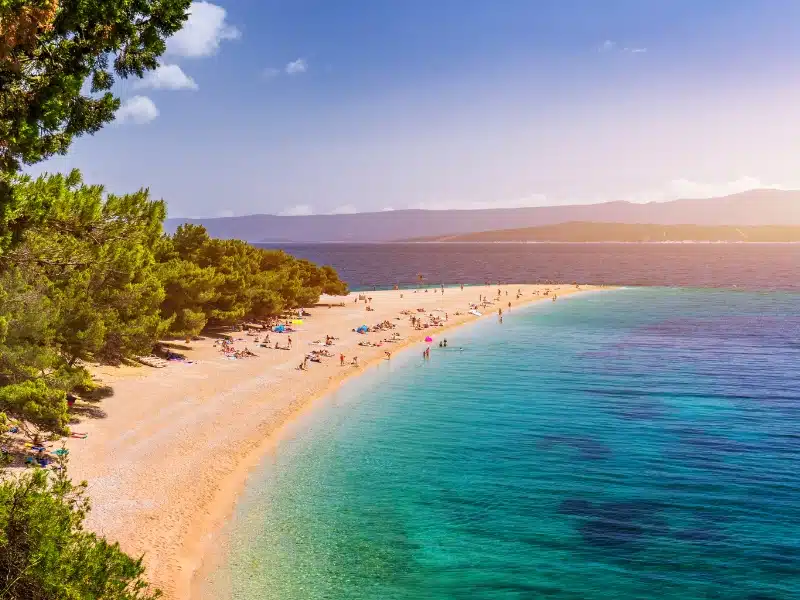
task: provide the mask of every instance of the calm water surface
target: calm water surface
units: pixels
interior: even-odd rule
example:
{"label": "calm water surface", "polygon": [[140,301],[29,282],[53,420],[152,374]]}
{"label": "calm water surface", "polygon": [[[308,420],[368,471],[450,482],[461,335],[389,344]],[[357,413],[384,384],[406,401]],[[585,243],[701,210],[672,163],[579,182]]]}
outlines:
{"label": "calm water surface", "polygon": [[231,553],[212,579],[207,597],[243,600],[558,599],[800,599],[800,294],[634,289],[583,295],[511,312],[501,326],[492,318],[448,334],[449,349],[434,347],[427,363],[417,349],[397,355],[374,372],[348,384],[300,423],[251,479],[230,530]]}
{"label": "calm water surface", "polygon": [[420,273],[431,283],[483,283],[487,281],[531,282],[550,281],[621,285],[742,288],[752,289],[800,290],[800,244],[452,244],[315,244],[278,246],[291,253],[316,262],[333,265],[353,288],[415,284]]}

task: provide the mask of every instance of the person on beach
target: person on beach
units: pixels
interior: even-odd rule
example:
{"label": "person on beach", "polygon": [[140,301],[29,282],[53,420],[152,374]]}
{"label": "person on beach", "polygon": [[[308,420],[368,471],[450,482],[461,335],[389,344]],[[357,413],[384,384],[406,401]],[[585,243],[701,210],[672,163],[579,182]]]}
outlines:
{"label": "person on beach", "polygon": [[389,351],[385,351],[385,353],[387,360],[390,360],[391,358],[391,352]]}
{"label": "person on beach", "polygon": [[292,343],[292,339],[290,335],[288,338],[288,349],[291,349]]}
{"label": "person on beach", "polygon": [[352,365],[357,366],[358,366],[358,357],[356,356],[354,356],[352,361]]}
{"label": "person on beach", "polygon": [[463,282],[461,285],[460,283],[460,288],[462,292],[464,288]]}
{"label": "person on beach", "polygon": [[343,366],[345,361],[345,357],[343,353],[341,354],[340,355],[340,366]]}

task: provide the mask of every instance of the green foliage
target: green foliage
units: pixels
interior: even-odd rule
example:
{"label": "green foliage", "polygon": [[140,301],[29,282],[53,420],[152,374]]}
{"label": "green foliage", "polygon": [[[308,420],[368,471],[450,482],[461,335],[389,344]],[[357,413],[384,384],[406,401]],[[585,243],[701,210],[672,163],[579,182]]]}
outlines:
{"label": "green foliage", "polygon": [[0,387],[0,409],[7,415],[18,418],[27,427],[33,427],[35,433],[44,430],[66,435],[68,419],[65,391],[52,388],[43,378]]}
{"label": "green foliage", "polygon": [[199,333],[205,326],[208,320],[207,307],[219,297],[218,289],[223,280],[213,267],[203,267],[189,259],[183,258],[176,249],[177,234],[175,238],[165,236],[160,240],[156,254],[158,259],[158,274],[166,295],[160,306],[161,317],[171,321],[170,334],[179,337],[190,337]]}
{"label": "green foliage", "polygon": [[[192,274],[183,285],[192,288],[194,293],[184,290],[182,296],[176,296],[169,301],[170,305],[176,302],[175,298],[182,297],[186,303],[179,308],[192,310],[194,315],[205,314],[207,320],[215,324],[231,324],[246,320],[259,320],[275,316],[287,309],[313,305],[322,293],[344,295],[348,293],[346,284],[340,281],[332,267],[319,267],[308,261],[295,258],[281,251],[258,248],[240,240],[222,240],[210,238],[202,226],[182,225],[170,239],[169,251],[163,254],[171,260],[181,260],[196,266],[195,271],[186,271]],[[180,311],[171,307],[163,316],[176,315],[176,322],[180,322]]]}
{"label": "green foliage", "polygon": [[[187,17],[190,0],[4,0],[0,6],[0,141],[0,172],[16,172],[22,163],[31,164],[58,153],[65,153],[75,136],[95,132],[112,119],[121,102],[110,92],[116,77],[140,76],[158,66],[157,60],[166,50],[165,40],[180,29]],[[91,82],[91,94],[84,86],[84,82]]]}
{"label": "green foliage", "polygon": [[83,185],[79,173],[74,172],[68,176],[46,176],[33,180],[21,177],[15,187],[16,204],[22,211],[35,216],[19,242],[0,259],[0,268],[6,267],[5,273],[15,273],[17,290],[25,290],[25,304],[29,305],[32,297],[40,308],[32,316],[29,309],[17,311],[31,322],[25,331],[35,330],[35,335],[24,334],[38,345],[53,348],[72,366],[78,361],[102,360],[114,363],[136,352],[149,352],[154,338],[164,333],[168,325],[158,316],[158,309],[164,299],[164,291],[155,266],[154,246],[160,238],[165,209],[164,202],[150,200],[147,190],[123,196],[105,195],[102,186]]}
{"label": "green foliage", "polygon": [[160,597],[160,591],[150,591],[144,575],[142,560],[133,558],[122,552],[119,546],[83,529],[83,522],[90,507],[85,494],[85,483],[76,486],[67,478],[64,460],[58,473],[50,473],[38,468],[17,476],[0,477],[0,596],[1,600],[150,600]]}

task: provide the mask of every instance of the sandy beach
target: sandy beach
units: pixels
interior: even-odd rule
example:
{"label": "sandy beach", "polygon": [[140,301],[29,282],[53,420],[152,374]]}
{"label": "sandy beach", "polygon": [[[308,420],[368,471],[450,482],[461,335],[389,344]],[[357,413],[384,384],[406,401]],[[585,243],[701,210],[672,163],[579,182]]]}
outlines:
{"label": "sandy beach", "polygon": [[[77,480],[87,480],[93,508],[86,525],[136,555],[144,554],[150,580],[171,599],[190,598],[193,578],[213,546],[214,537],[230,515],[249,473],[269,450],[280,427],[342,381],[388,358],[384,355],[433,336],[436,344],[442,331],[479,318],[467,312],[482,294],[496,300],[492,306],[482,309],[484,318],[498,319],[498,308],[503,308],[504,319],[514,319],[513,307],[537,301],[551,301],[552,293],[560,297],[579,291],[574,285],[502,285],[444,289],[366,292],[373,310],[367,311],[365,301],[356,302],[357,292],[343,298],[322,298],[294,333],[270,333],[271,348],[261,347],[244,333],[234,333],[236,349],[250,348],[258,356],[234,360],[226,359],[210,337],[176,348],[193,363],[172,362],[165,368],[103,367],[94,370],[100,382],[113,388],[114,395],[93,406],[94,418],[84,417],[72,430],[88,433],[87,439],[69,439],[71,476]],[[327,334],[338,339],[327,349],[335,356],[308,363],[308,370],[297,369],[307,353],[324,348],[312,342],[325,341]],[[433,310],[448,318],[444,326],[415,331],[405,310],[427,321]],[[395,329],[359,334],[352,330],[364,324],[371,326],[389,320]],[[402,340],[377,346],[360,346],[359,342],[379,343],[397,333]],[[292,350],[274,350],[276,340],[284,347],[292,337]],[[345,366],[340,365],[339,354],[345,354]],[[581,285],[580,290],[597,289]]]}

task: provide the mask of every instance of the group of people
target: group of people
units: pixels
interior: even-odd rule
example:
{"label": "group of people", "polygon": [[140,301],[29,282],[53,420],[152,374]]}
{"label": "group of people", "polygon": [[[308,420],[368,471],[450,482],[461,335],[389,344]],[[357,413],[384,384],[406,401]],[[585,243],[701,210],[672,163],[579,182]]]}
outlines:
{"label": "group of people", "polygon": [[[445,321],[449,320],[449,314],[444,312],[444,318],[440,315],[434,315],[432,314],[428,315],[428,322],[425,322],[422,317],[411,315],[409,320],[413,329],[418,330],[422,330],[431,327],[443,326]],[[424,312],[423,308],[420,312]]]}
{"label": "group of people", "polygon": [[214,346],[220,345],[222,354],[227,358],[234,359],[238,359],[258,356],[247,347],[242,350],[237,350],[234,345],[233,341],[227,338],[222,338],[224,339],[215,341]]}
{"label": "group of people", "polygon": [[327,349],[323,349],[321,350],[313,350],[307,354],[304,358],[303,362],[299,365],[298,370],[307,370],[309,361],[312,362],[321,363],[323,357],[331,357],[335,356]]}

